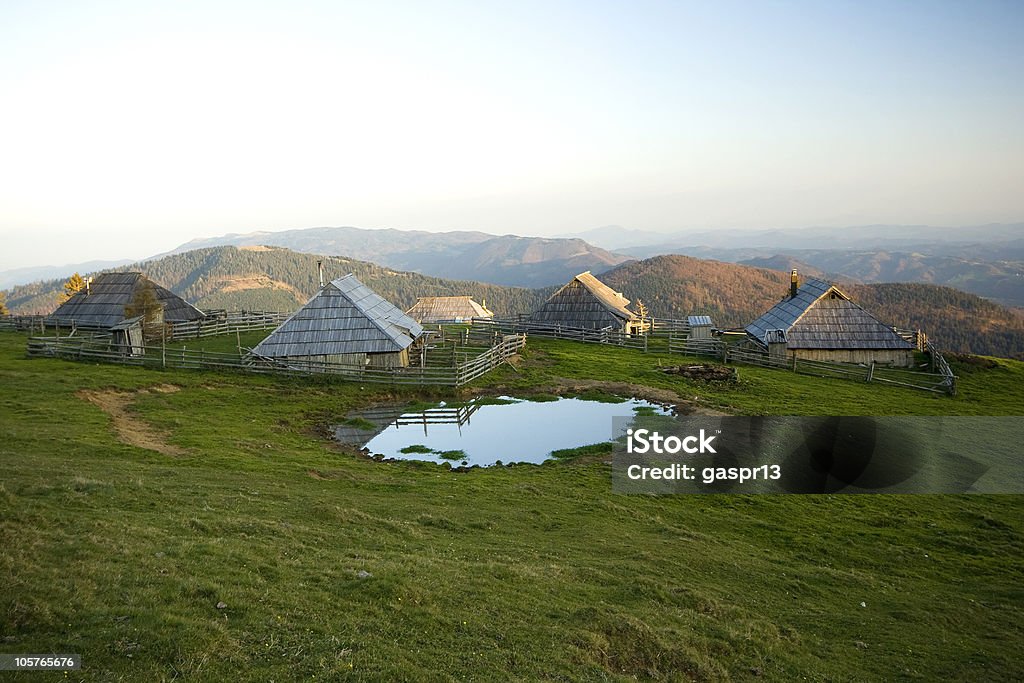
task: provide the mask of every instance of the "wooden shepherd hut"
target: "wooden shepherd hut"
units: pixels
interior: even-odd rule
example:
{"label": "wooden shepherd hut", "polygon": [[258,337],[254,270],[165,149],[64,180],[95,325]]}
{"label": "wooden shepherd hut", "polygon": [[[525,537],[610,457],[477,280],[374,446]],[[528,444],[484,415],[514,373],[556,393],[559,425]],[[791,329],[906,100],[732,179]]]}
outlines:
{"label": "wooden shepherd hut", "polygon": [[421,323],[434,324],[470,322],[474,318],[493,318],[493,312],[486,308],[486,301],[482,304],[476,302],[469,296],[441,296],[437,297],[419,297],[416,303],[406,312],[408,316]]}
{"label": "wooden shepherd hut", "polygon": [[749,339],[773,355],[810,360],[869,364],[874,363],[905,367],[913,365],[915,347],[856,303],[831,283],[817,279],[809,279],[800,286],[795,269],[792,273],[790,292],[785,298],[745,328]]}
{"label": "wooden shepherd hut", "polygon": [[636,333],[642,331],[642,320],[628,308],[630,301],[619,292],[614,291],[587,271],[578,275],[552,295],[530,318],[531,322],[536,323],[571,328],[594,329],[611,329],[628,333]]}
{"label": "wooden shepherd hut", "polygon": [[138,301],[138,297],[144,288],[151,287],[153,295],[160,305],[160,312],[150,318],[149,322],[160,321],[171,323],[196,320],[204,317],[204,313],[169,290],[157,284],[138,272],[111,272],[101,274],[87,281],[87,285],[56,309],[46,320],[47,324],[94,329],[109,330],[126,319],[126,307]]}
{"label": "wooden shepherd hut", "polygon": [[290,366],[314,369],[321,364],[338,364],[356,367],[385,368],[407,367],[409,363],[408,349],[423,333],[422,326],[362,283],[354,275],[350,274],[328,283],[299,310],[291,316],[251,351],[250,360],[285,363]]}

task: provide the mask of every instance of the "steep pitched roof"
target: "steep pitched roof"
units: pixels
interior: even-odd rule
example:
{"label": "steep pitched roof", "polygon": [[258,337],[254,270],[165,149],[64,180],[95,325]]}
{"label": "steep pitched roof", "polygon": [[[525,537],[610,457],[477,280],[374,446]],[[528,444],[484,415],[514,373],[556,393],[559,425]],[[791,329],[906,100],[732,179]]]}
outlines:
{"label": "steep pitched roof", "polygon": [[625,322],[636,319],[636,315],[628,309],[629,300],[603,283],[588,271],[578,275],[556,292],[536,311],[531,316],[531,321],[542,322],[584,328],[601,328],[621,325]]}
{"label": "steep pitched roof", "polygon": [[410,317],[422,323],[432,323],[493,317],[493,312],[476,302],[469,296],[446,296],[444,297],[419,297],[415,305],[406,312]]}
{"label": "steep pitched roof", "polygon": [[350,274],[329,283],[252,350],[255,355],[274,358],[367,353],[391,353],[400,351],[411,345],[423,332],[422,326],[363,284],[354,275]]}
{"label": "steep pitched roof", "polygon": [[156,298],[164,306],[164,320],[168,322],[190,321],[205,317],[202,312],[172,292],[150,280],[138,272],[113,272],[97,275],[87,288],[78,292],[60,306],[47,319],[60,324],[74,324],[85,327],[109,328],[125,320],[125,306],[132,302],[137,290],[147,282],[152,284]]}
{"label": "steep pitched roof", "polygon": [[823,280],[809,279],[799,288],[795,297],[787,297],[746,327],[746,332],[761,344],[765,344],[765,335],[772,330],[784,330],[789,348],[798,349],[911,349],[913,346],[831,284]]}

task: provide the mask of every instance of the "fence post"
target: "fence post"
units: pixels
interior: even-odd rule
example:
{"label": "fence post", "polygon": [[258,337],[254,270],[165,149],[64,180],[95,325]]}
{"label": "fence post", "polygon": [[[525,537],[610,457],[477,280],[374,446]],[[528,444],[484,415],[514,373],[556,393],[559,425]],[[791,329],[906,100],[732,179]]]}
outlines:
{"label": "fence post", "polygon": [[795,353],[794,354],[792,358],[792,370],[795,374],[797,371],[797,357]]}
{"label": "fence post", "polygon": [[876,362],[872,361],[869,366],[867,372],[865,380],[868,383],[872,382],[873,378],[873,375],[875,367],[875,363]]}

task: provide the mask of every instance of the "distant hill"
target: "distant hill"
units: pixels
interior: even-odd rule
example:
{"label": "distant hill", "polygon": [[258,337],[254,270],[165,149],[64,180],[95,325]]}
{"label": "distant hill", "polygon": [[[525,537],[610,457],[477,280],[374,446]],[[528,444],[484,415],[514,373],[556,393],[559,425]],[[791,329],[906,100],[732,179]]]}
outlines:
{"label": "distant hill", "polygon": [[[668,255],[624,264],[602,275],[602,280],[634,301],[640,298],[654,315],[672,318],[697,313],[709,314],[720,327],[741,327],[761,314],[785,295],[789,285],[788,272],[674,255]],[[940,347],[948,350],[1019,358],[1024,356],[1024,314],[950,287],[925,284],[898,283],[853,285],[840,283],[840,287],[856,301],[885,322],[906,329],[924,329]]]}
{"label": "distant hill", "polygon": [[779,254],[769,257],[758,257],[739,262],[739,264],[758,268],[782,271],[789,273],[795,268],[802,276],[826,279],[830,279],[826,272],[805,262],[783,254]]}
{"label": "distant hill", "polygon": [[[1024,223],[945,227],[914,225],[881,225],[762,230],[712,230],[680,232],[654,243],[640,238],[633,244],[617,243],[617,252],[641,258],[670,254],[677,254],[773,268],[783,259],[795,260],[836,280],[871,283],[914,282],[944,285],[967,291],[1012,307],[1024,307]],[[612,238],[599,232],[601,239]]]}
{"label": "distant hill", "polygon": [[91,272],[104,269],[115,268],[132,262],[129,258],[115,261],[92,261],[74,264],[69,264],[61,266],[43,266],[16,268],[0,272],[0,289],[5,289],[20,284],[57,278],[68,278],[75,272],[82,273]]}
{"label": "distant hill", "polygon": [[748,259],[740,263],[766,267],[776,267],[771,264],[785,258],[804,263],[835,278],[871,283],[913,282],[946,285],[982,296],[1010,306],[1024,307],[1024,260],[987,261],[949,256],[939,256],[908,252],[821,250],[797,250],[784,255],[777,255],[769,259]]}
{"label": "distant hill", "polygon": [[557,237],[571,239],[581,239],[593,245],[607,249],[614,250],[626,247],[637,247],[662,243],[673,236],[665,233],[631,229],[616,225],[608,225],[580,232],[557,235]]}
{"label": "distant hill", "polygon": [[[295,252],[281,248],[255,247],[213,247],[176,254],[125,267],[129,270],[140,270],[157,282],[204,309],[293,311],[306,302],[318,288],[317,256]],[[418,296],[471,295],[499,314],[532,309],[550,293],[550,289],[535,290],[439,278],[404,272],[353,259],[329,257],[324,259],[325,278],[333,279],[351,272],[383,296],[404,309],[410,307]],[[54,309],[63,281],[59,279],[12,288],[8,296],[9,307],[16,313],[48,313]]]}
{"label": "distant hill", "polygon": [[1024,223],[953,227],[918,225],[876,225],[837,227],[812,227],[792,229],[744,229],[692,230],[668,235],[658,243],[643,242],[619,247],[619,251],[641,257],[673,253],[693,255],[690,250],[695,248],[718,249],[754,249],[782,253],[806,249],[877,250],[915,252],[933,255],[950,255],[988,260],[1024,258]]}
{"label": "distant hill", "polygon": [[[273,247],[214,247],[171,255],[125,268],[142,272],[204,309],[295,310],[318,289],[317,256]],[[780,299],[788,289],[789,276],[787,272],[673,255],[625,263],[602,275],[601,279],[634,301],[641,298],[654,316],[676,318],[691,314],[710,314],[720,327],[742,327]],[[1024,315],[986,300],[948,287],[922,284],[839,285],[883,321],[905,328],[926,330],[941,347],[953,351],[1024,358]],[[331,257],[325,259],[325,275],[329,280],[351,272],[404,310],[413,304],[418,296],[469,294],[501,315],[533,311],[556,287],[529,289],[439,278],[397,270],[354,259]],[[6,300],[15,313],[48,313],[54,309],[63,279],[12,288]]]}
{"label": "distant hill", "polygon": [[[862,283],[909,282],[944,285],[972,293],[1011,307],[1024,307],[1024,250],[1014,248],[1012,241],[987,245],[959,245],[959,255],[922,253],[918,251],[896,251],[878,250],[778,248],[746,245],[739,247],[683,247],[662,252],[724,261],[746,265],[784,270],[794,267],[809,273],[823,273],[831,280]],[[627,250],[637,254],[641,249]]]}
{"label": "distant hill", "polygon": [[633,258],[595,247],[582,240],[492,235],[473,231],[435,232],[386,229],[370,230],[351,227],[324,227],[274,232],[259,232],[193,240],[177,248],[172,253],[222,245],[245,246],[265,245],[282,247],[305,253],[342,256],[380,264],[392,268],[441,277],[479,281],[512,286],[540,287],[564,282],[585,269],[598,273]]}

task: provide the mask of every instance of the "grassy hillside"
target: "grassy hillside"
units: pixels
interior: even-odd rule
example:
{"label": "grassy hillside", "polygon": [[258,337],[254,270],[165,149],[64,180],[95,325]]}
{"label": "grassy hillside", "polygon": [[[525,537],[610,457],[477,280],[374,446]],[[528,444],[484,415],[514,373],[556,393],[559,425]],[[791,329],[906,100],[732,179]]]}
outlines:
{"label": "grassy hillside", "polygon": [[[427,465],[374,463],[329,445],[319,427],[355,407],[382,400],[428,398],[425,394],[353,385],[199,373],[175,373],[24,358],[24,335],[0,332],[0,454],[5,466],[0,491],[0,629],[8,652],[79,652],[84,658],[83,680],[452,680],[832,680],[859,679],[1012,680],[1024,677],[1024,664],[1015,645],[1023,636],[1024,502],[1020,496],[612,496],[607,466],[599,462],[496,468],[459,473]],[[661,357],[628,350],[532,340],[517,371],[502,367],[477,390],[552,390],[590,383],[635,384],[737,412],[946,413],[1021,414],[1024,364],[1007,361],[965,376],[958,399],[743,367],[737,387],[710,389],[656,372]],[[127,445],[126,438],[145,434],[150,449]],[[116,423],[98,405],[121,406]]]}
{"label": "grassy hillside", "polygon": [[[726,327],[742,327],[776,303],[788,291],[790,275],[785,272],[676,255],[670,255],[624,264],[602,275],[603,280],[633,299],[641,299],[656,316],[675,317],[704,312],[712,316],[717,324]],[[852,298],[886,323],[907,329],[923,329],[945,350],[1024,359],[1024,314],[953,288],[934,285],[900,283],[895,284],[840,285]]]}

